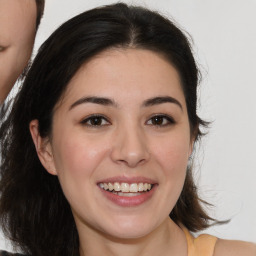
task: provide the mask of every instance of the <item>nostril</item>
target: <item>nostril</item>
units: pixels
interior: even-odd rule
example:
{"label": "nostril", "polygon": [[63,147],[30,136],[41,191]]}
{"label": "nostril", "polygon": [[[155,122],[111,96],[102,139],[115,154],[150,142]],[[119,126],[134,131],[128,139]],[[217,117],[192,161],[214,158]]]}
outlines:
{"label": "nostril", "polygon": [[125,159],[116,160],[118,161],[115,161],[121,164],[124,164],[130,167],[138,167],[136,166],[141,165],[145,163],[146,161],[146,159],[129,158],[128,158],[127,159],[123,160]]}
{"label": "nostril", "polygon": [[113,142],[114,142],[113,147],[111,154],[111,156],[112,160],[120,164],[124,164],[130,167],[135,167],[138,165],[144,164],[149,158],[149,153],[147,147],[146,143],[145,145],[146,140],[143,140],[143,136],[139,136],[136,133],[129,130],[129,134],[127,131],[127,133],[123,132],[121,137],[117,136]]}

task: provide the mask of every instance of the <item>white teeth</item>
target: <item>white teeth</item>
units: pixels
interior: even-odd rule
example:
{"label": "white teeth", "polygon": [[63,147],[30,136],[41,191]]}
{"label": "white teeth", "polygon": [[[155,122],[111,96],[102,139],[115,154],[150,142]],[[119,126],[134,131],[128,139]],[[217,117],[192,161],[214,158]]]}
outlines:
{"label": "white teeth", "polygon": [[113,188],[115,189],[113,190],[117,192],[121,190],[121,185],[117,182],[115,182]]}
{"label": "white teeth", "polygon": [[114,183],[101,183],[100,182],[99,187],[105,190],[112,191],[113,193],[117,192],[121,192],[117,194],[122,195],[120,194],[126,193],[125,196],[130,196],[127,194],[132,194],[134,197],[134,193],[138,193],[139,194],[138,192],[148,191],[151,190],[152,186],[152,184],[146,183],[131,183],[133,184],[123,183],[116,182]]}
{"label": "white teeth", "polygon": [[131,184],[130,185],[129,192],[138,192],[138,185],[135,183]]}
{"label": "white teeth", "polygon": [[108,187],[109,191],[111,191],[115,188],[114,187],[112,183],[108,183]]}
{"label": "white teeth", "polygon": [[130,192],[129,184],[127,183],[121,183],[121,191],[124,192]]}
{"label": "white teeth", "polygon": [[138,189],[140,192],[144,191],[144,187],[143,183],[139,183]]}

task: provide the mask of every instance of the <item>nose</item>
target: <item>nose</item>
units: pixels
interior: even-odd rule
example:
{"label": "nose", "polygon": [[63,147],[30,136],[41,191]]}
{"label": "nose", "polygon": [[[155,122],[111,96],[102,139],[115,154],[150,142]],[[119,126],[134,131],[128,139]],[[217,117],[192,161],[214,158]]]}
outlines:
{"label": "nose", "polygon": [[112,160],[116,162],[116,163],[123,164],[131,168],[138,167],[136,166],[141,165],[148,161],[150,156],[147,144],[147,140],[143,133],[144,132],[139,131],[139,129],[129,129],[127,128],[123,129],[122,127],[121,131],[118,131],[113,140],[113,147],[111,152],[111,156]]}

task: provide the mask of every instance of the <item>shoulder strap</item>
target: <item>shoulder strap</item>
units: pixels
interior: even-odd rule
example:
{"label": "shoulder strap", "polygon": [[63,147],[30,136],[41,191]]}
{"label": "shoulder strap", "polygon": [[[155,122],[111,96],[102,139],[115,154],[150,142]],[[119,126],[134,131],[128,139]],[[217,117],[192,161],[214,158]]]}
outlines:
{"label": "shoulder strap", "polygon": [[182,227],[183,230],[186,236],[188,248],[188,256],[213,256],[215,245],[217,241],[217,238],[213,236],[205,234],[201,235],[196,238],[195,239],[192,235],[186,228]]}

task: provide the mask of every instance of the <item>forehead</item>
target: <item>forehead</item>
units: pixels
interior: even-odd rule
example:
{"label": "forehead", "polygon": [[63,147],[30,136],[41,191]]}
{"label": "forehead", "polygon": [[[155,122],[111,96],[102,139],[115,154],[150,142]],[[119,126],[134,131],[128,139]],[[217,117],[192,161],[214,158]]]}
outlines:
{"label": "forehead", "polygon": [[0,0],[0,39],[7,43],[7,44],[15,38],[15,40],[23,39],[24,37],[29,36],[32,32],[35,33],[36,19],[37,12],[35,0]]}
{"label": "forehead", "polygon": [[67,88],[64,98],[73,100],[78,97],[89,95],[99,95],[112,98],[117,98],[124,102],[127,98],[131,99],[140,95],[146,98],[154,97],[156,95],[166,95],[175,96],[180,98],[184,98],[179,75],[175,68],[162,56],[152,51],[139,49],[112,49],[103,52],[93,58],[82,66],[70,81]]}

